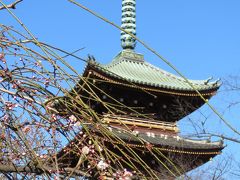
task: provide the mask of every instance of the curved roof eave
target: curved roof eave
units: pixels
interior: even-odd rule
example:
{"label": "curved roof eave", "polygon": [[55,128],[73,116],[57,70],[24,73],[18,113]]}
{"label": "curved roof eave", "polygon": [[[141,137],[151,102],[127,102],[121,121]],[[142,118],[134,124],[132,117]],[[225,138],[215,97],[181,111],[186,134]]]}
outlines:
{"label": "curved roof eave", "polygon": [[[130,83],[134,83],[155,88],[162,88],[171,90],[182,91],[189,91],[193,92],[197,90],[200,91],[216,91],[221,85],[220,79],[212,82],[210,82],[211,78],[204,80],[190,80],[189,79],[187,83],[183,78],[180,77],[165,71],[146,62],[130,62],[127,60],[123,59],[119,61],[114,60],[110,64],[102,65],[94,61],[89,61],[89,64],[95,67],[99,71],[113,78],[120,80],[126,81]],[[195,89],[191,87],[194,85]],[[192,86],[189,85],[191,82]]]}
{"label": "curved roof eave", "polygon": [[214,142],[209,141],[205,140],[200,140],[184,139],[178,136],[159,135],[155,135],[154,137],[150,137],[145,134],[138,134],[137,136],[130,133],[126,131],[122,130],[111,128],[112,133],[123,140],[127,140],[129,142],[136,143],[147,142],[157,147],[158,146],[175,148],[182,149],[190,149],[194,151],[199,150],[209,151],[214,150],[218,150],[215,152],[217,152],[221,151],[224,147],[222,140],[221,140]]}

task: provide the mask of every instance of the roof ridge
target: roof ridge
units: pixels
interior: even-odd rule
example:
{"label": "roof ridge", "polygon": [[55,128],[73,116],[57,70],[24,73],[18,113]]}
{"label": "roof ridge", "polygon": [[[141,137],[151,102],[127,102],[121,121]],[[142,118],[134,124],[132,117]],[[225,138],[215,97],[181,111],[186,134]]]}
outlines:
{"label": "roof ridge", "polygon": [[163,74],[164,75],[170,76],[176,79],[178,79],[182,81],[183,79],[184,81],[184,79],[172,73],[168,72],[161,68],[155,66],[150,63],[145,61],[144,63],[147,67],[148,66],[153,69]]}
{"label": "roof ridge", "polygon": [[[183,82],[187,82],[184,80],[185,79],[181,77],[174,74],[163,69],[153,65],[153,64],[150,63],[146,61],[142,62],[147,66],[148,66],[157,71],[165,75],[170,76],[175,79],[177,79]],[[200,80],[191,79],[187,79],[192,83],[194,84],[198,83],[196,84],[203,83],[205,85],[212,85],[210,84],[214,85],[214,84],[218,85],[219,84],[220,86],[221,82],[220,83],[221,79],[220,78],[212,82],[209,82],[214,78],[210,77],[209,78]]]}

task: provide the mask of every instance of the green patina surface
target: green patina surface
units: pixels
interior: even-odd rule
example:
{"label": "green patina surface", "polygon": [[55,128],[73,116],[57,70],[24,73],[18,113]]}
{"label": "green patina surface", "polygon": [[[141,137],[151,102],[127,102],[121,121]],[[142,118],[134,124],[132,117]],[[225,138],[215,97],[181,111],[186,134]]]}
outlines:
{"label": "green patina surface", "polygon": [[[143,55],[135,53],[134,51],[128,50],[123,50],[116,56],[112,62],[106,65],[96,64],[96,66],[98,69],[112,77],[122,80],[128,81],[132,83],[136,83],[141,85],[145,85],[153,87],[170,89],[172,90],[195,91],[184,79],[180,77],[165,71],[157,67],[150,64],[145,61]],[[219,88],[221,83],[218,81],[210,82],[210,78],[206,80],[188,80],[193,84],[196,89],[200,91],[205,90],[211,90]]]}

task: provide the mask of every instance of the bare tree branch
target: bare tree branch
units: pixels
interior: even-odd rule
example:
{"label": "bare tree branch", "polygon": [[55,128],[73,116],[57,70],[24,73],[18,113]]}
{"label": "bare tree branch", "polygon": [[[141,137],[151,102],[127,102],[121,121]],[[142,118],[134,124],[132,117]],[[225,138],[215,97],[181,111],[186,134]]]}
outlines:
{"label": "bare tree branch", "polygon": [[[29,173],[40,174],[44,173],[44,170],[48,172],[51,173],[51,172],[55,172],[57,171],[56,167],[43,166],[41,169],[40,167],[32,165],[23,166],[19,166],[17,167],[12,165],[8,165],[0,164],[0,172],[3,173],[9,173],[13,172],[22,173]],[[65,168],[61,169],[61,171],[63,174],[66,173],[72,173],[76,175],[79,175],[87,177],[91,176],[87,173],[81,171],[74,168]],[[43,170],[42,168],[44,168],[45,169]]]}
{"label": "bare tree branch", "polygon": [[10,4],[6,6],[1,6],[0,9],[1,10],[8,8],[11,9],[16,9],[16,5],[24,0],[16,0],[16,1],[11,4]]}
{"label": "bare tree branch", "polygon": [[38,104],[41,105],[42,105],[42,103],[34,100],[29,97],[25,96],[21,96],[19,93],[13,92],[10,91],[3,88],[0,88],[0,92],[4,92],[12,95],[18,96],[31,102],[33,102],[33,101]]}

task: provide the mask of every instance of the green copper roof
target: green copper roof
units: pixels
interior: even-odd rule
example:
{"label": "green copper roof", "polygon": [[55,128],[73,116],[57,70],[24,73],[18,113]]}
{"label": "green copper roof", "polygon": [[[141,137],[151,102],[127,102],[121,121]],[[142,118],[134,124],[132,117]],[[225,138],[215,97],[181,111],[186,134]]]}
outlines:
{"label": "green copper roof", "polygon": [[[116,56],[112,62],[106,65],[102,65],[98,64],[96,67],[100,70],[109,75],[120,80],[124,80],[142,85],[145,85],[158,88],[164,88],[173,90],[177,90],[194,91],[194,90],[184,79],[180,77],[165,71],[146,62],[144,59],[143,55],[134,52],[130,50],[124,50]],[[219,80],[210,83],[211,78],[205,80],[188,80],[193,84],[198,91],[216,89],[220,86]]]}

